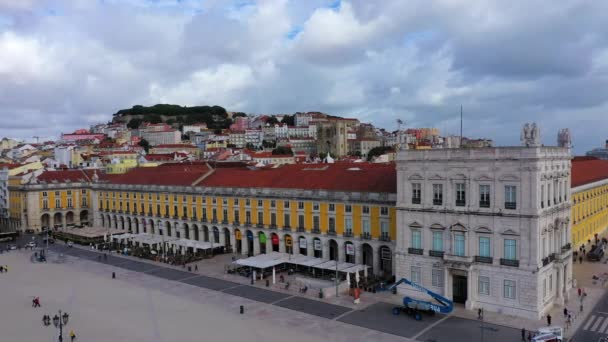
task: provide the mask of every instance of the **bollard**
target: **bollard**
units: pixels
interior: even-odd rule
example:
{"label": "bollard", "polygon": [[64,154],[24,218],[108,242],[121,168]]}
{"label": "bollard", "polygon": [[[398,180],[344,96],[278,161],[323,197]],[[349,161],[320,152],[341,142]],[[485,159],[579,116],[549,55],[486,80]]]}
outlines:
{"label": "bollard", "polygon": [[240,314],[244,314],[244,306],[242,305],[240,305]]}
{"label": "bollard", "polygon": [[115,272],[112,272],[112,279],[115,279],[116,277]]}
{"label": "bollard", "polygon": [[268,279],[266,281],[266,287],[269,287],[270,283]]}

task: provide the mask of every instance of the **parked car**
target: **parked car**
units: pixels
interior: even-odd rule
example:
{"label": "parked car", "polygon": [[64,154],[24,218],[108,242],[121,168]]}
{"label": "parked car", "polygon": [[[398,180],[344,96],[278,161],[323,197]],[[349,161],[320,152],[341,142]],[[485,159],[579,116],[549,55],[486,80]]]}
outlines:
{"label": "parked car", "polygon": [[68,241],[67,244],[68,247],[73,247],[73,242],[72,241]]}
{"label": "parked car", "polygon": [[31,242],[28,242],[26,246],[31,248],[35,248],[37,245],[37,243],[33,241],[29,241]]}
{"label": "parked car", "polygon": [[36,232],[32,229],[26,229],[25,232],[27,234],[33,234]]}
{"label": "parked car", "polygon": [[9,250],[15,250],[17,249],[17,245],[13,244],[12,244],[10,245],[9,246]]}
{"label": "parked car", "polygon": [[53,244],[55,242],[53,238],[46,238],[46,236],[43,240],[43,243],[47,243],[47,239],[48,241],[49,244]]}

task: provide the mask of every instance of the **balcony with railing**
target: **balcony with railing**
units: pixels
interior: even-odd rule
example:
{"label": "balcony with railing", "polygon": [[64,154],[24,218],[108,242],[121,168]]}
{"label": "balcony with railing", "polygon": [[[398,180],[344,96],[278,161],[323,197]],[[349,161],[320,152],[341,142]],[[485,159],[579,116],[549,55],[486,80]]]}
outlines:
{"label": "balcony with railing", "polygon": [[226,224],[225,225],[229,224],[229,221],[227,219],[223,219],[222,222],[222,224]]}
{"label": "balcony with railing", "polygon": [[430,250],[429,251],[429,256],[434,257],[436,257],[443,258],[444,254],[444,251]]}
{"label": "balcony with railing", "polygon": [[381,232],[381,234],[379,238],[380,241],[391,241],[390,236],[388,232]]}
{"label": "balcony with railing", "polygon": [[207,216],[203,215],[201,219],[201,221],[206,223],[207,221],[208,223],[208,219]]}
{"label": "balcony with railing", "polygon": [[246,221],[244,224],[245,227],[251,227],[252,224],[251,221]]}
{"label": "balcony with railing", "polygon": [[519,267],[519,260],[511,259],[507,259],[502,258],[500,259],[500,263],[502,266]]}
{"label": "balcony with railing", "polygon": [[297,232],[306,232],[306,231],[305,227],[298,227],[297,230]]}
{"label": "balcony with railing", "polygon": [[264,228],[264,224],[262,223],[257,223],[256,226],[258,228]]}
{"label": "balcony with railing", "polygon": [[480,263],[492,264],[493,263],[493,259],[492,257],[484,256],[475,256],[474,259],[475,262]]}
{"label": "balcony with railing", "polygon": [[353,232],[351,231],[345,231],[343,234],[344,237],[353,237]]}
{"label": "balcony with railing", "polygon": [[433,205],[442,205],[442,199],[433,199]]}
{"label": "balcony with railing", "polygon": [[237,226],[241,225],[240,224],[240,221],[238,220],[236,220],[232,222],[232,225]]}
{"label": "balcony with railing", "polygon": [[327,235],[336,236],[337,234],[335,230],[328,230],[327,233]]}
{"label": "balcony with railing", "polygon": [[466,201],[464,200],[456,200],[455,203],[456,206],[464,207],[466,205]]}
{"label": "balcony with railing", "polygon": [[567,243],[566,245],[562,246],[561,251],[563,253],[567,252],[567,251],[571,250],[571,243]]}
{"label": "balcony with railing", "polygon": [[369,240],[372,238],[370,232],[362,232],[361,237],[362,239]]}
{"label": "balcony with railing", "polygon": [[516,209],[517,205],[516,207],[516,202],[505,202],[505,209],[510,209],[512,210]]}
{"label": "balcony with railing", "polygon": [[412,204],[420,204],[421,202],[421,198],[417,197],[413,197],[412,200]]}
{"label": "balcony with railing", "polygon": [[277,229],[277,225],[275,224],[270,224],[268,228],[271,229],[275,230]]}
{"label": "balcony with railing", "polygon": [[425,250],[418,248],[414,248],[410,247],[409,249],[408,247],[408,254],[423,255],[423,251]]}
{"label": "balcony with railing", "polygon": [[444,253],[443,257],[444,261],[448,262],[457,263],[465,263],[465,264],[474,262],[473,261],[473,257],[464,255]]}
{"label": "balcony with railing", "polygon": [[320,228],[313,228],[312,231],[312,233],[316,234],[320,234],[321,233]]}

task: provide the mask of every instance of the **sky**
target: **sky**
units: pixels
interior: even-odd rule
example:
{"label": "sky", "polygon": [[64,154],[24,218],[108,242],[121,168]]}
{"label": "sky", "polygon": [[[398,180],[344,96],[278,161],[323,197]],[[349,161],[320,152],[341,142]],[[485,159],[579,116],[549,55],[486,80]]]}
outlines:
{"label": "sky", "polygon": [[438,127],[442,133],[459,134],[460,105],[464,106],[464,136],[491,138],[499,145],[519,145],[520,128],[526,121],[539,124],[544,145],[555,145],[558,128],[570,128],[576,154],[602,145],[608,137],[608,1],[561,0],[557,1],[403,0],[304,0],[0,0],[0,135],[30,140],[33,136],[50,137],[109,120],[117,110],[139,104],[221,105],[230,111],[253,113],[293,113],[297,111],[322,111],[334,115],[353,117],[385,129],[396,130],[396,119],[404,120],[407,127]]}

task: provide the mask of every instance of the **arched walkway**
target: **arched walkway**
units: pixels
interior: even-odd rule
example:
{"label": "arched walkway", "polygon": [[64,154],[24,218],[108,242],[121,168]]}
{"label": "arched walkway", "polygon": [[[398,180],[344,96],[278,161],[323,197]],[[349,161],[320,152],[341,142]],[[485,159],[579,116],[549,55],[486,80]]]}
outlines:
{"label": "arched walkway", "polygon": [[[180,238],[182,238],[180,229],[179,228],[179,223],[177,222],[175,222],[173,227],[174,229],[175,237]],[[181,247],[180,248],[181,250]]]}
{"label": "arched walkway", "polygon": [[205,242],[210,242],[209,237],[209,228],[207,226],[203,226],[203,238]]}
{"label": "arched walkway", "polygon": [[265,233],[260,231],[258,234],[259,245],[259,249],[261,254],[266,254],[266,246],[267,244],[266,237]]}
{"label": "arched walkway", "polygon": [[307,255],[307,241],[305,237],[304,236],[300,236],[298,239],[298,246],[299,254],[306,255]]}
{"label": "arched walkway", "polygon": [[254,246],[254,236],[252,231],[251,230],[247,230],[245,235],[247,242],[247,250],[248,256],[253,256]]}
{"label": "arched walkway", "polygon": [[120,216],[120,229],[123,230],[125,229],[125,226],[124,217]]}
{"label": "arched walkway", "polygon": [[314,257],[319,258],[323,258],[322,242],[320,238],[314,238],[313,241],[313,243]]}
{"label": "arched walkway", "polygon": [[[150,234],[155,234],[155,227],[154,222],[151,218],[149,221]],[[147,230],[145,226],[144,227],[144,232],[146,232],[146,230]]]}
{"label": "arched walkway", "polygon": [[41,216],[41,224],[42,228],[46,228],[48,229],[50,225],[50,215],[46,213]]}
{"label": "arched walkway", "polygon": [[186,239],[190,239],[190,233],[188,224],[185,223],[183,224],[184,236],[185,234],[184,238]]}
{"label": "arched walkway", "polygon": [[72,211],[68,211],[66,214],[66,225],[73,225],[74,223],[74,213]]}
{"label": "arched walkway", "polygon": [[345,262],[354,263],[355,263],[355,247],[353,243],[349,241],[348,241],[344,243],[345,253]]}
{"label": "arched walkway", "polygon": [[231,248],[232,246],[231,244],[230,231],[229,229],[225,227],[223,230],[225,242],[227,248]]}
{"label": "arched walkway", "polygon": [[[80,223],[82,225],[89,226],[88,213],[88,211],[86,210],[82,210],[79,215]],[[103,224],[102,225],[103,227]]]}
{"label": "arched walkway", "polygon": [[379,267],[381,272],[386,275],[391,275],[393,274],[392,269],[392,253],[391,249],[387,246],[382,246],[378,249],[379,253],[379,260],[380,262]]}
{"label": "arched walkway", "polygon": [[59,227],[63,225],[62,216],[62,214],[60,213],[55,213],[53,219],[53,224],[55,228]]}
{"label": "arched walkway", "polygon": [[362,254],[362,263],[370,267],[373,273],[373,249],[369,244],[365,243],[362,246],[361,250]]}
{"label": "arched walkway", "polygon": [[136,218],[134,219],[135,229],[135,233],[138,234],[139,234],[139,222],[138,218]]}
{"label": "arched walkway", "polygon": [[127,217],[127,230],[130,232],[132,232],[132,227],[131,218],[129,217]]}
{"label": "arched walkway", "polygon": [[213,242],[215,243],[219,243],[220,241],[220,237],[219,230],[218,228],[214,226],[213,229]]}
{"label": "arched walkway", "polygon": [[241,254],[242,252],[242,235],[240,230],[239,229],[235,229],[234,232],[235,236],[236,252],[236,253]]}
{"label": "arched walkway", "polygon": [[279,237],[276,233],[272,233],[271,236],[272,250],[275,252],[279,252],[280,248],[280,241]]}
{"label": "arched walkway", "polygon": [[194,240],[199,241],[200,241],[200,237],[199,230],[198,226],[195,224],[193,224],[192,227]]}
{"label": "arched walkway", "polygon": [[287,233],[284,237],[285,248],[285,252],[289,254],[293,254],[293,241],[292,237],[288,234]]}
{"label": "arched walkway", "polygon": [[172,231],[170,222],[166,222],[165,225],[166,234],[167,236],[171,236],[172,235],[171,233]]}
{"label": "arched walkway", "polygon": [[332,239],[330,239],[328,243],[329,245],[329,260],[338,260],[338,245],[336,241]]}

